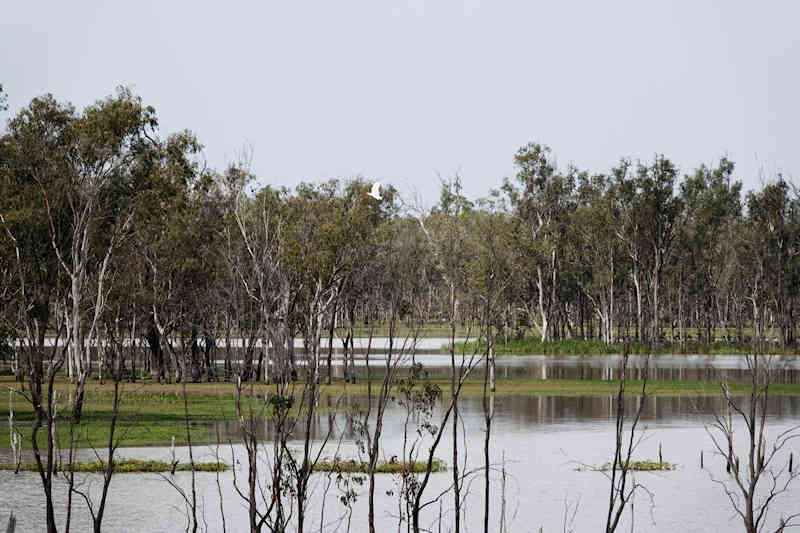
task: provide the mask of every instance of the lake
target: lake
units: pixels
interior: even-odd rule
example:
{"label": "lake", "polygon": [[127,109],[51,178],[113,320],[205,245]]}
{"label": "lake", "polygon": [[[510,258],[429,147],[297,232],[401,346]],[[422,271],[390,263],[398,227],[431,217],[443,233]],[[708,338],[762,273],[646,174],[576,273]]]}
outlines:
{"label": "lake", "polygon": [[[491,443],[492,481],[491,530],[498,531],[504,492],[507,532],[552,532],[597,530],[604,527],[610,485],[604,473],[587,469],[613,460],[615,399],[611,396],[514,396],[498,396]],[[686,396],[649,397],[644,408],[636,459],[657,460],[660,446],[665,460],[678,465],[675,471],[636,474],[635,480],[643,486],[618,531],[637,531],[660,532],[699,532],[741,530],[742,526],[719,482],[728,480],[722,459],[716,454],[708,432],[714,413],[723,413],[726,405],[721,397]],[[119,474],[112,483],[103,530],[117,532],[167,532],[184,530],[186,508],[176,490],[157,474]],[[497,359],[498,377],[521,378],[617,379],[616,356],[502,356]],[[483,506],[482,453],[484,428],[481,398],[467,397],[461,399],[460,454],[463,471],[475,471],[465,480],[464,531],[482,531]],[[748,374],[741,356],[692,356],[664,355],[652,358],[651,369],[655,378],[695,381],[728,379],[743,381]],[[18,531],[37,531],[45,521],[39,474],[0,472],[0,524],[12,510],[19,519]],[[346,531],[345,514],[336,485],[325,474],[314,474],[309,519],[313,531]],[[351,413],[319,415],[311,428],[316,450],[322,445],[322,437],[330,431],[331,437],[321,457],[357,458],[358,454]],[[378,474],[377,513],[378,531],[406,531],[406,522],[399,521],[397,477]],[[800,397],[778,396],[770,399],[768,438],[800,425]],[[208,531],[223,531],[216,474],[198,473],[203,522]],[[234,473],[229,471],[219,474],[227,531],[242,531],[247,525],[246,508],[233,486]],[[402,453],[405,411],[394,403],[386,415],[381,451],[385,459]],[[423,521],[434,531],[449,531],[452,518],[452,495],[427,507]],[[221,460],[234,465],[239,484],[246,482],[246,456],[242,445],[224,446],[220,449]],[[780,514],[800,509],[800,483],[790,493],[775,500],[769,524],[775,524]],[[170,460],[169,448],[126,448],[118,451],[118,457]],[[800,366],[797,358],[781,358],[776,373],[779,382],[797,383]],[[448,374],[449,356],[422,354],[414,357],[434,375]],[[366,532],[366,484],[354,506],[350,531]],[[446,490],[452,480],[451,471],[434,474],[425,495],[432,497]],[[89,530],[90,520],[83,501],[76,500],[73,531]],[[217,424],[222,440],[238,438],[238,424],[234,421]],[[436,455],[449,464],[452,443],[448,429]],[[100,487],[100,475],[81,475],[83,487],[95,495]],[[56,482],[59,523],[63,523],[65,492],[62,482]],[[195,447],[196,461],[214,461],[214,447]],[[270,423],[259,426],[260,438],[267,443],[273,435]],[[632,358],[631,377],[636,377],[644,358]],[[190,473],[177,473],[173,479],[186,488]],[[378,371],[383,355],[371,356],[371,369]],[[0,448],[0,461],[8,461],[9,450]],[[800,444],[792,444],[796,460],[800,460]],[[637,398],[628,398],[628,410],[635,409]],[[364,400],[354,399],[349,407],[364,406]],[[362,374],[366,369],[363,357],[356,366]],[[785,466],[788,450],[775,465]],[[180,459],[186,457],[186,448],[176,449]],[[743,427],[739,426],[739,444],[744,444]],[[93,458],[92,452],[81,450],[82,458]],[[704,451],[704,469],[700,468],[700,450]],[[424,451],[430,440],[419,443]],[[320,524],[324,502],[324,523]]]}

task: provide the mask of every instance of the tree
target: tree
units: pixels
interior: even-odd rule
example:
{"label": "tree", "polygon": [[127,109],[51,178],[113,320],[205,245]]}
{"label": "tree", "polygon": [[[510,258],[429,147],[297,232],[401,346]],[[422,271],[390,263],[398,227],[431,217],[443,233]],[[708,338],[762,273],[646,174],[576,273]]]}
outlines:
{"label": "tree", "polygon": [[[758,239],[751,242],[752,250],[761,261],[758,267],[762,272],[764,290],[771,301],[778,320],[781,345],[786,346],[795,344],[795,332],[794,303],[800,290],[800,275],[797,270],[800,263],[800,201],[796,192],[792,198],[790,184],[780,176],[774,183],[766,184],[761,191],[747,193],[748,219]],[[763,312],[760,318],[763,322]]]}
{"label": "tree", "polygon": [[526,302],[529,317],[534,318],[534,306],[538,312],[538,325],[542,342],[549,340],[553,312],[557,307],[558,279],[563,233],[568,220],[568,214],[572,209],[571,197],[574,186],[574,173],[570,172],[565,175],[557,172],[549,147],[531,143],[521,148],[514,157],[518,170],[515,183],[506,178],[503,187],[514,213],[516,223],[515,234],[517,238],[516,247],[520,254],[519,264],[526,270],[535,269],[535,285],[536,305]]}
{"label": "tree", "polygon": [[636,431],[647,400],[647,383],[649,367],[649,353],[644,367],[641,390],[638,394],[636,410],[632,413],[627,412],[625,403],[626,377],[629,357],[628,344],[625,343],[619,365],[619,385],[615,400],[615,439],[614,458],[609,467],[608,477],[610,482],[609,498],[606,525],[606,533],[613,533],[619,525],[622,514],[626,508],[631,503],[637,491],[643,487],[634,479],[631,464],[634,451],[641,440],[641,436]]}
{"label": "tree", "polygon": [[[59,178],[71,143],[69,127],[73,111],[71,106],[58,104],[50,95],[34,100],[9,123],[9,132],[0,141],[2,180],[0,184],[0,223],[2,227],[2,247],[10,272],[5,315],[13,336],[17,341],[17,379],[22,380],[27,371],[28,393],[19,392],[32,406],[35,417],[30,436],[30,441],[45,497],[47,532],[56,532],[52,487],[56,468],[55,449],[57,401],[54,390],[56,376],[63,366],[66,356],[66,346],[58,346],[59,339],[66,345],[71,337],[65,319],[66,298],[63,292],[64,280],[51,247],[50,225],[54,223],[41,201],[41,189]],[[56,332],[56,343],[49,349],[44,342],[47,331]],[[47,428],[44,453],[40,448],[39,432],[43,425]]]}
{"label": "tree", "polygon": [[574,237],[572,250],[574,255],[572,262],[579,271],[577,284],[588,300],[601,325],[601,337],[606,344],[614,342],[615,292],[617,283],[616,273],[623,269],[621,244],[615,232],[613,205],[614,198],[610,180],[607,176],[582,174],[577,189],[577,205],[571,226]]}
{"label": "tree", "polygon": [[[686,219],[680,234],[682,256],[678,258],[680,272],[678,297],[681,301],[683,280],[687,278],[692,281],[691,291],[701,299],[705,318],[707,342],[713,342],[712,333],[715,316],[714,306],[730,259],[727,255],[731,248],[725,245],[729,235],[729,228],[741,215],[741,182],[732,182],[733,163],[723,157],[716,168],[699,167],[693,175],[685,177],[681,185],[681,196],[686,212]],[[679,313],[680,334],[683,342],[683,315]]]}
{"label": "tree", "polygon": [[485,363],[483,393],[483,406],[485,430],[484,450],[484,533],[489,532],[490,473],[490,446],[492,426],[495,410],[496,376],[496,360],[494,344],[500,321],[499,312],[502,307],[501,299],[510,281],[511,257],[509,218],[503,209],[503,205],[499,200],[490,198],[479,201],[479,208],[471,212],[467,220],[468,230],[475,244],[474,250],[469,267],[468,290],[475,298],[480,309],[481,335],[486,341],[486,350],[483,355]]}
{"label": "tree", "polygon": [[[76,374],[76,397],[72,415],[73,423],[80,424],[86,380],[91,370],[91,357],[85,341],[94,342],[105,303],[106,287],[112,254],[130,229],[133,218],[133,206],[137,191],[137,172],[141,167],[141,161],[150,151],[154,129],[157,125],[154,108],[142,106],[141,99],[132,95],[128,89],[120,88],[116,97],[110,97],[89,107],[79,116],[71,117],[68,127],[71,142],[68,152],[60,163],[62,172],[57,182],[46,184],[37,176],[50,223],[51,241],[58,260],[69,280],[69,325],[71,329],[71,355]],[[54,212],[51,197],[60,193],[67,208],[68,225],[65,229],[56,225],[57,216]],[[88,313],[85,303],[90,291],[90,278],[96,287],[94,304]],[[69,246],[63,250],[59,245],[60,240],[66,240]]]}
{"label": "tree", "polygon": [[[459,394],[464,381],[474,367],[475,359],[462,356],[460,361],[456,363],[456,343],[457,315],[460,298],[466,282],[468,248],[464,224],[472,205],[462,194],[460,177],[456,176],[453,180],[442,182],[440,201],[428,217],[420,215],[418,219],[434,257],[435,263],[444,281],[447,291],[447,310],[446,314],[450,329],[449,350],[451,366],[450,387],[451,401],[444,414],[440,427],[444,428],[452,413],[452,467],[455,522],[455,532],[460,532],[461,522],[461,484],[463,480],[459,473],[458,436],[459,415],[458,404]],[[418,489],[412,515],[412,522],[415,533],[419,532],[419,514],[421,498],[429,478],[433,455],[441,436],[440,430],[429,450],[428,469]]]}
{"label": "tree", "polygon": [[[754,344],[754,352],[746,356],[750,379],[750,394],[742,399],[733,397],[726,383],[721,383],[728,414],[716,413],[711,427],[706,428],[716,450],[725,460],[730,478],[711,478],[721,486],[748,533],[765,531],[766,521],[775,498],[787,492],[800,473],[777,465],[778,461],[785,461],[785,454],[794,439],[800,438],[797,426],[779,433],[769,441],[767,410],[775,363],[774,357],[763,355],[763,339],[758,339]],[[793,513],[780,517],[777,527],[771,530],[778,533],[797,526],[800,513]],[[737,448],[737,422],[744,424],[745,438],[745,451],[743,455]]]}

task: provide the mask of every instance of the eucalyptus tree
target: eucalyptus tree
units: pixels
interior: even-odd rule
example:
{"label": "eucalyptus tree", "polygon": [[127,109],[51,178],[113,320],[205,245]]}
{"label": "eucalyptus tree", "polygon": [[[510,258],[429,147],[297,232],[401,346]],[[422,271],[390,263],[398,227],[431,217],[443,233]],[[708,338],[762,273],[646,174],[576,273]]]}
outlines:
{"label": "eucalyptus tree", "polygon": [[[265,382],[285,383],[296,370],[294,363],[294,336],[291,328],[293,312],[300,288],[297,276],[288,266],[285,252],[292,223],[288,209],[288,191],[267,186],[250,195],[247,190],[255,178],[249,170],[249,162],[229,167],[223,178],[229,193],[228,220],[224,227],[225,257],[232,276],[239,288],[232,296],[240,293],[243,299],[235,298],[240,334],[242,338],[246,368],[240,377],[244,379],[258,379],[263,365]],[[258,341],[262,344],[257,367],[253,370],[253,352]],[[254,314],[250,315],[242,311],[252,306]]]}
{"label": "eucalyptus tree", "polygon": [[[46,192],[54,191],[67,165],[73,141],[72,124],[74,112],[72,106],[58,103],[52,96],[48,95],[34,100],[8,123],[8,132],[0,140],[0,222],[2,229],[0,240],[7,267],[4,312],[7,326],[16,342],[15,352],[17,359],[15,370],[20,381],[27,372],[28,392],[18,392],[30,403],[34,413],[34,421],[30,435],[30,443],[45,496],[46,526],[48,532],[56,531],[53,497],[53,480],[56,469],[56,426],[58,402],[54,387],[56,375],[64,365],[71,330],[66,325],[67,282],[51,246],[67,247],[67,243],[52,235],[51,228],[65,224],[65,217],[57,217],[64,211],[61,197],[53,198],[50,211],[42,199]],[[39,431],[44,424],[47,428],[44,452],[40,447]],[[45,334],[54,332],[57,338],[50,349],[45,345]],[[55,214],[48,218],[48,211]]]}
{"label": "eucalyptus tree", "polygon": [[[289,477],[287,444],[298,422],[292,412],[298,404],[292,381],[297,376],[294,361],[294,318],[296,304],[302,287],[298,273],[292,267],[288,249],[292,246],[291,235],[297,213],[290,209],[290,191],[267,186],[255,191],[255,176],[250,172],[249,153],[245,153],[239,163],[230,166],[215,178],[224,210],[221,217],[219,254],[220,258],[219,288],[226,304],[219,309],[225,315],[226,373],[230,369],[234,376],[235,402],[239,426],[247,457],[247,488],[241,489],[235,477],[233,486],[247,507],[250,532],[260,531],[265,527],[274,531],[284,531],[292,515],[287,509],[295,498],[294,480]],[[261,443],[259,421],[265,417],[271,417],[276,425],[266,483],[270,498],[263,498],[260,474],[261,454],[267,450],[267,443]],[[261,398],[254,386],[263,370],[265,382],[273,384],[272,390]],[[236,363],[231,363],[232,332],[242,341]]]}
{"label": "eucalyptus tree", "polygon": [[643,299],[647,295],[644,286],[643,272],[647,269],[648,251],[644,236],[644,229],[648,222],[642,215],[643,211],[639,205],[641,201],[637,188],[636,182],[631,171],[631,161],[623,159],[611,172],[612,180],[612,188],[610,192],[612,205],[611,210],[616,234],[628,259],[630,270],[630,278],[635,290],[636,312],[636,337],[643,341],[645,331]]}
{"label": "eucalyptus tree", "polygon": [[553,313],[558,307],[558,293],[559,275],[564,233],[572,207],[572,195],[575,184],[573,171],[563,174],[558,172],[549,147],[531,143],[519,149],[514,158],[518,170],[514,181],[506,179],[503,186],[515,218],[516,247],[520,256],[518,262],[523,272],[536,272],[533,281],[523,274],[523,282],[527,287],[534,286],[536,291],[525,290],[535,295],[535,305],[529,295],[525,303],[530,318],[534,320],[538,312],[537,326],[543,342],[550,339]]}
{"label": "eucalyptus tree", "polygon": [[660,337],[660,311],[659,292],[665,267],[671,258],[683,211],[681,199],[675,193],[677,170],[671,162],[662,156],[656,156],[651,164],[638,163],[633,172],[631,162],[624,160],[612,170],[613,182],[613,214],[618,238],[622,243],[631,264],[631,277],[636,293],[637,321],[637,337],[645,339],[644,300],[646,290],[643,286],[646,280],[650,289],[650,300],[651,332],[656,338]]}
{"label": "eucalyptus tree", "polygon": [[[30,443],[45,497],[46,530],[51,533],[57,531],[53,500],[53,482],[58,464],[56,434],[58,398],[55,392],[55,378],[65,363],[69,332],[66,326],[64,300],[57,300],[52,311],[49,306],[46,314],[37,308],[37,292],[41,292],[42,287],[37,287],[37,278],[23,261],[30,251],[23,240],[17,238],[7,218],[0,211],[0,223],[5,231],[2,240],[9,239],[15,260],[4,272],[3,281],[9,283],[3,290],[5,325],[15,341],[14,352],[19,359],[15,365],[19,379],[27,371],[28,390],[14,390],[30,404],[34,413],[34,421],[30,433]],[[55,341],[50,349],[44,345],[44,331],[55,332]],[[44,424],[46,428],[45,451],[41,450],[39,432]],[[58,277],[53,287],[45,289],[56,291],[60,289]]]}
{"label": "eucalyptus tree", "polygon": [[340,294],[339,289],[348,272],[349,266],[345,247],[348,207],[341,194],[339,181],[333,180],[316,186],[302,184],[297,187],[295,194],[287,199],[287,208],[294,223],[287,229],[286,238],[287,267],[295,272],[300,288],[298,296],[297,311],[305,346],[305,384],[301,393],[299,406],[303,414],[304,436],[302,452],[298,455],[286,449],[287,462],[295,482],[295,496],[297,528],[300,533],[306,528],[308,485],[313,469],[325,446],[327,438],[315,452],[311,442],[312,427],[318,400],[320,377],[320,344],[324,325],[330,320],[334,302]]}
{"label": "eucalyptus tree", "polygon": [[213,232],[218,215],[212,206],[210,176],[200,167],[196,158],[202,147],[193,134],[184,130],[154,145],[154,152],[145,170],[147,186],[141,190],[136,204],[132,228],[133,262],[136,266],[138,306],[142,319],[142,331],[149,347],[155,379],[162,382],[181,377],[181,368],[169,336],[181,327],[192,327],[185,324],[189,314],[203,307],[203,295],[208,293],[208,288],[214,275],[213,248],[215,240]]}
{"label": "eucalyptus tree", "polygon": [[490,446],[492,426],[495,410],[496,376],[496,358],[494,344],[501,320],[502,298],[511,281],[510,274],[512,268],[511,221],[502,199],[495,196],[478,201],[476,208],[469,213],[466,221],[467,229],[474,247],[468,268],[468,290],[475,300],[480,310],[481,335],[486,341],[483,393],[483,406],[485,430],[484,447],[484,531],[489,532],[490,472]]}
{"label": "eucalyptus tree", "polygon": [[[52,219],[48,217],[48,209],[42,198],[46,191],[54,191],[67,163],[73,137],[70,126],[75,111],[71,105],[58,103],[50,94],[35,99],[8,122],[8,131],[0,141],[0,173],[0,213],[3,217],[3,253],[14,266],[15,274],[12,278],[17,284],[13,290],[25,299],[29,308],[23,316],[34,337],[28,340],[36,344],[40,353],[44,348],[44,341],[50,320],[53,301],[61,301],[63,296],[56,292],[58,279],[64,274],[53,251],[50,226],[64,227],[67,223],[62,197],[53,198],[50,204]],[[58,238],[56,244],[63,249],[68,245],[64,238]]]}
{"label": "eucalyptus tree", "polygon": [[[86,379],[91,369],[90,351],[85,344],[101,346],[101,321],[115,267],[112,256],[130,228],[134,200],[138,189],[142,156],[149,152],[150,136],[157,124],[153,108],[145,107],[129,91],[120,90],[117,95],[89,106],[79,115],[69,104],[59,104],[50,95],[35,99],[9,122],[9,133],[2,139],[6,158],[3,183],[9,193],[0,209],[6,235],[13,244],[18,267],[19,325],[24,334],[31,385],[29,398],[37,414],[31,441],[47,499],[48,531],[55,530],[51,498],[56,402],[53,386],[55,375],[64,364],[69,347],[68,369],[74,363],[77,376],[71,424],[80,424]],[[46,403],[42,395],[45,333],[55,330],[57,337],[47,362]],[[47,458],[43,462],[35,435],[44,420],[48,426]],[[51,306],[54,302],[56,322],[50,322]]]}
{"label": "eucalyptus tree", "polygon": [[[116,97],[109,97],[88,107],[79,115],[70,117],[69,126],[71,141],[68,155],[65,159],[56,189],[42,188],[42,200],[48,211],[53,249],[69,280],[69,325],[72,331],[71,349],[76,375],[76,394],[72,417],[74,423],[80,423],[86,380],[91,370],[91,353],[85,341],[97,342],[99,320],[104,307],[113,253],[130,230],[140,178],[141,161],[151,150],[157,121],[153,107],[146,106],[128,90],[120,88]],[[61,193],[66,207],[67,226],[59,228],[50,198]],[[90,293],[94,293],[94,301],[88,310],[86,304]],[[59,247],[59,240],[67,240],[67,247]]]}
{"label": "eucalyptus tree", "polygon": [[353,305],[357,299],[351,292],[360,292],[358,283],[365,281],[363,274],[369,275],[376,251],[376,240],[381,231],[397,215],[396,192],[392,186],[383,188],[380,201],[368,195],[369,183],[360,178],[342,182],[337,185],[338,190],[336,199],[330,213],[334,226],[338,228],[327,241],[334,253],[341,256],[342,269],[329,315],[329,335],[327,384],[331,383],[332,367],[333,335],[337,320],[338,310],[345,306],[348,299]]}
{"label": "eucalyptus tree", "polygon": [[747,196],[747,218],[752,234],[745,248],[757,263],[749,268],[751,279],[751,302],[753,306],[754,326],[757,337],[765,333],[765,314],[769,303],[777,316],[781,342],[784,346],[795,343],[795,322],[793,306],[798,294],[798,257],[800,250],[800,201],[787,182],[780,177],[775,182],[766,184],[760,191],[750,192]]}
{"label": "eucalyptus tree", "polygon": [[[741,182],[732,181],[734,166],[727,158],[722,158],[714,169],[701,165],[692,176],[686,176],[681,184],[681,195],[686,211],[686,220],[681,230],[681,245],[677,251],[682,254],[678,259],[680,273],[678,283],[678,304],[681,309],[683,279],[688,278],[693,281],[691,290],[701,301],[705,318],[706,340],[711,343],[715,320],[715,308],[720,297],[721,285],[730,261],[728,244],[730,227],[741,215]],[[681,312],[678,319],[683,340],[683,317]]]}
{"label": "eucalyptus tree", "polygon": [[[460,177],[457,176],[451,180],[442,182],[440,200],[427,216],[421,212],[418,216],[418,221],[430,248],[436,267],[443,279],[447,293],[447,307],[446,316],[449,324],[450,334],[448,346],[451,366],[450,387],[450,401],[444,412],[440,426],[443,430],[452,414],[452,464],[454,507],[454,524],[456,533],[461,530],[461,484],[463,480],[460,475],[458,445],[459,409],[458,400],[463,383],[474,367],[474,358],[467,359],[462,355],[458,364],[456,358],[456,338],[458,308],[466,289],[467,273],[470,251],[465,222],[467,216],[472,209],[472,203],[463,196]],[[420,483],[416,496],[412,516],[412,523],[415,532],[419,531],[419,516],[422,494],[429,479],[430,469]],[[442,434],[440,429],[429,449],[428,464],[429,468],[433,458],[433,453],[437,447]]]}
{"label": "eucalyptus tree", "polygon": [[660,321],[660,289],[663,282],[662,276],[667,263],[672,260],[673,245],[682,223],[683,203],[680,197],[675,194],[677,169],[670,161],[662,156],[656,156],[653,162],[648,165],[641,164],[637,166],[636,180],[641,202],[639,206],[640,214],[648,222],[644,227],[645,240],[652,256],[649,280],[652,293],[652,334],[657,347],[661,336]]}
{"label": "eucalyptus tree", "polygon": [[[423,275],[423,263],[420,259],[424,252],[424,247],[419,238],[419,230],[406,219],[388,216],[396,211],[393,188],[385,191],[380,206],[384,219],[379,222],[372,236],[369,256],[360,269],[362,275],[357,279],[365,289],[363,294],[367,315],[377,312],[378,308],[383,308],[388,329],[387,334],[388,348],[383,360],[383,373],[378,387],[374,387],[370,354],[372,334],[369,341],[365,362],[367,391],[367,404],[355,424],[361,443],[368,457],[367,477],[368,485],[368,526],[370,533],[375,531],[375,474],[380,454],[386,409],[394,399],[399,370],[404,363],[413,358],[420,326],[419,303],[422,294],[420,280]],[[404,321],[407,328],[405,335],[398,333],[399,327]]]}
{"label": "eucalyptus tree", "polygon": [[607,345],[614,342],[615,299],[618,282],[617,275],[625,266],[620,242],[616,235],[612,209],[613,197],[610,180],[607,176],[582,174],[576,192],[576,206],[571,227],[574,237],[574,250],[580,251],[573,256],[573,262],[584,269],[577,282],[582,292],[590,302],[591,308],[600,321],[600,336]]}

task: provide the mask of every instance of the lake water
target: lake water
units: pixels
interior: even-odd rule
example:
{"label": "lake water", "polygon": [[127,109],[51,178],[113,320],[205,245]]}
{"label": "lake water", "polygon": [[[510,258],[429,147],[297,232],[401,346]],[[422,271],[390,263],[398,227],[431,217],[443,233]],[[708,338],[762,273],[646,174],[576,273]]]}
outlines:
{"label": "lake water", "polygon": [[[497,377],[505,379],[557,379],[618,380],[620,356],[544,355],[515,355],[511,356],[496,356]],[[746,357],[735,355],[675,355],[668,354],[650,357],[649,380],[659,380],[719,382],[725,380],[732,382],[747,382],[750,376]],[[800,383],[800,356],[775,356],[770,359],[774,383],[793,384]],[[450,356],[438,354],[403,355],[401,366],[407,367],[413,362],[422,363],[431,377],[448,377],[450,373]],[[630,356],[627,378],[639,379],[642,375],[646,358],[639,356]],[[370,369],[374,375],[381,375],[381,366],[385,359],[384,353],[370,355]],[[366,375],[366,361],[363,356],[356,359],[356,373],[362,377]],[[342,377],[343,371],[340,361],[334,361],[332,372],[335,377]],[[469,360],[471,356],[459,356],[456,361]],[[323,373],[328,368],[323,360]],[[478,367],[477,372],[482,375],[483,370]]]}
{"label": "lake water", "polygon": [[[614,397],[532,397],[517,395],[497,398],[491,448],[492,474],[491,530],[498,531],[501,511],[501,491],[505,494],[505,521],[509,532],[538,532],[589,531],[604,528],[610,484],[603,473],[577,469],[582,465],[601,465],[612,459],[614,442]],[[636,474],[636,481],[644,485],[618,531],[637,531],[670,532],[677,531],[704,532],[739,530],[743,529],[718,481],[727,481],[723,461],[715,454],[707,429],[716,414],[726,409],[722,397],[649,397],[644,409],[641,426],[643,439],[634,457],[657,460],[659,445],[666,461],[679,464],[676,471]],[[175,489],[157,474],[120,474],[112,482],[103,530],[117,532],[160,532],[183,531],[185,523],[185,505]],[[497,371],[499,378],[616,380],[619,372],[617,356],[529,356],[498,356]],[[483,506],[482,453],[484,430],[481,399],[464,397],[461,401],[461,453],[463,471],[476,471],[465,482],[464,531],[482,531]],[[662,355],[651,358],[650,379],[692,381],[747,381],[748,374],[745,357]],[[0,476],[0,530],[11,510],[19,519],[18,531],[40,531],[45,519],[39,474],[1,471]],[[329,477],[318,473],[313,479],[309,519],[312,531],[346,531],[343,508],[334,482],[324,496]],[[317,449],[330,428],[332,437],[321,456],[357,458],[356,435],[352,427],[352,413],[318,416],[311,429]],[[378,531],[398,531],[397,478],[380,474],[376,491]],[[216,474],[199,473],[197,479],[205,531],[223,531]],[[233,471],[219,474],[227,531],[242,531],[246,528],[247,511],[233,484]],[[401,365],[407,369],[414,361],[423,364],[431,376],[449,376],[450,357],[437,353],[446,339],[423,339],[413,357],[406,356]],[[800,397],[773,397],[769,407],[769,437],[800,425]],[[395,404],[387,412],[381,449],[384,458],[402,454],[405,412]],[[441,530],[439,503],[430,505],[423,518],[432,531],[450,531],[452,500],[449,495],[441,499]],[[800,357],[773,358],[775,383],[800,383]],[[800,511],[800,482],[790,493],[776,500],[770,520],[773,525],[781,513]],[[240,485],[246,480],[246,456],[242,446],[222,447],[222,460],[235,466]],[[118,457],[170,460],[168,448],[120,448]],[[350,531],[366,531],[366,486],[354,506]],[[370,373],[380,376],[387,346],[385,339],[375,339],[370,354]],[[425,494],[432,497],[446,490],[453,478],[450,471],[434,475]],[[83,501],[76,499],[73,531],[90,530],[90,519]],[[236,421],[217,424],[222,441],[239,439]],[[435,456],[450,462],[451,432],[447,431]],[[100,487],[99,475],[82,475],[83,488],[96,495]],[[366,340],[357,340],[362,344],[356,364],[357,374],[366,376]],[[59,523],[63,523],[65,495],[63,482],[56,482]],[[645,358],[631,357],[629,378],[640,378]],[[197,461],[214,461],[214,448],[204,446],[194,449]],[[268,443],[273,436],[271,425],[266,421],[258,427],[261,440]],[[186,488],[189,473],[176,473],[174,480]],[[796,462],[800,464],[800,438],[792,444]],[[9,449],[0,448],[0,461],[9,462]],[[341,361],[335,360],[332,370],[337,376],[342,374]],[[363,407],[364,400],[350,399],[350,408]],[[700,450],[704,450],[705,470],[699,467]],[[789,450],[779,458],[779,466],[785,466]],[[635,408],[636,398],[627,399],[629,411]],[[505,489],[501,489],[501,470],[506,472]],[[81,450],[82,458],[94,458],[92,452]],[[186,458],[186,449],[177,449],[180,458]],[[419,444],[424,451],[429,444],[427,440]],[[324,500],[324,523],[320,526]]]}
{"label": "lake water", "polygon": [[[500,515],[501,471],[505,466],[506,524],[511,532],[564,532],[565,510],[570,517],[577,504],[573,520],[567,519],[574,531],[589,531],[604,528],[609,486],[604,473],[576,470],[581,465],[600,465],[612,459],[614,438],[613,397],[532,397],[516,396],[497,398],[491,453],[493,466],[492,483],[491,530],[498,531]],[[676,471],[636,474],[636,480],[648,490],[640,492],[633,507],[634,530],[658,532],[690,531],[695,532],[742,530],[722,489],[714,480],[727,480],[722,460],[715,455],[706,428],[713,412],[723,412],[722,398],[653,397],[647,401],[641,426],[643,439],[635,456],[640,459],[657,459],[660,445],[665,460],[679,465]],[[119,532],[166,532],[184,530],[185,507],[176,491],[158,474],[120,474],[113,479],[104,530]],[[36,473],[0,472],[0,524],[11,510],[19,518],[19,531],[39,531],[44,520],[40,482]],[[461,454],[467,470],[481,468],[483,424],[481,399],[463,398],[462,403]],[[308,515],[314,531],[320,531],[321,502],[326,499],[323,531],[346,531],[344,523],[337,519],[344,513],[335,484],[331,485],[327,498],[323,498],[327,477],[319,473],[313,477],[312,504]],[[332,423],[335,429],[323,456],[356,457],[354,435],[344,414],[319,416],[312,430],[316,448]],[[378,531],[398,531],[397,496],[396,477],[381,474],[376,492]],[[198,482],[206,531],[223,531],[215,474],[199,473]],[[769,407],[769,437],[800,423],[800,397],[774,397]],[[220,476],[227,531],[243,531],[246,526],[246,509],[233,487],[233,472],[224,472]],[[482,531],[482,480],[477,474],[466,479],[465,531]],[[395,405],[387,413],[381,453],[386,457],[401,453],[404,411]],[[771,524],[780,513],[800,510],[800,483],[791,493],[775,501]],[[119,450],[118,457],[170,459],[169,448],[132,448]],[[351,532],[366,532],[366,486],[353,509]],[[246,479],[244,450],[239,446],[221,448],[222,459],[230,464],[232,450],[240,484]],[[452,473],[434,474],[426,494],[432,497],[449,487]],[[89,530],[90,521],[83,502],[77,501],[73,531]],[[442,531],[449,531],[452,518],[452,499],[448,496],[441,500]],[[425,523],[438,532],[440,507],[433,503],[425,515]],[[99,475],[83,475],[84,488],[95,494],[101,485]],[[447,461],[451,444],[448,430],[436,455]],[[215,460],[212,447],[195,448],[196,460]],[[631,512],[626,512],[620,531],[630,531]],[[186,488],[190,474],[178,473],[174,479]],[[63,516],[64,489],[59,482],[59,515]],[[236,432],[235,423],[221,425],[222,434]],[[261,432],[262,439],[269,439],[271,431],[266,423]],[[699,469],[699,453],[704,449],[705,469]],[[793,444],[795,457],[800,459],[800,446]],[[0,460],[7,460],[7,451],[0,451]],[[631,398],[628,407],[634,409],[636,399]]]}

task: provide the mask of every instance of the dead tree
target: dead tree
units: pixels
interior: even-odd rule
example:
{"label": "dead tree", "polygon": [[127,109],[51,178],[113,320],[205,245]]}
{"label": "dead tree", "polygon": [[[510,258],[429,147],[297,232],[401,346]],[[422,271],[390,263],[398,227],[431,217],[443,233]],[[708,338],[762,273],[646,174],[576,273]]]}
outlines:
{"label": "dead tree", "polygon": [[632,503],[637,491],[644,487],[635,480],[631,468],[632,456],[637,446],[641,440],[641,436],[637,434],[637,427],[641,417],[647,397],[646,387],[647,383],[650,356],[648,355],[643,369],[641,389],[637,398],[638,404],[634,413],[628,413],[625,406],[626,374],[629,358],[629,345],[625,343],[619,365],[619,385],[616,398],[615,435],[614,457],[607,475],[610,482],[607,517],[605,529],[607,533],[616,531],[623,513],[628,505]]}
{"label": "dead tree", "polygon": [[[733,397],[727,383],[720,384],[728,413],[715,413],[711,426],[706,428],[716,450],[725,460],[726,476],[711,475],[711,479],[722,487],[735,513],[741,518],[746,533],[757,533],[765,530],[770,509],[775,499],[788,491],[800,472],[791,470],[791,466],[786,466],[788,448],[791,442],[800,436],[800,426],[790,427],[769,440],[766,434],[768,426],[767,413],[774,360],[774,356],[763,355],[760,344],[746,359],[750,375],[749,394],[742,399]],[[780,516],[777,524],[770,525],[768,531],[781,533],[788,528],[800,526],[800,511]],[[737,451],[737,426],[744,424],[744,438]]]}

